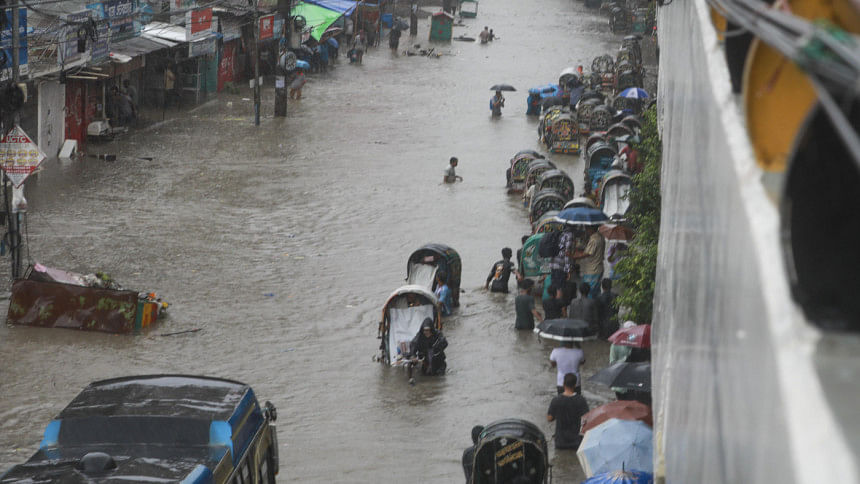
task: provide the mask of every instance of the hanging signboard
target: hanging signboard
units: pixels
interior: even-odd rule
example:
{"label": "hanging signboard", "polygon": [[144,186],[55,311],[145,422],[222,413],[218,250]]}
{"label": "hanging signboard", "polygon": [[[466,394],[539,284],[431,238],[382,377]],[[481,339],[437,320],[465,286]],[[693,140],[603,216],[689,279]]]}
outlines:
{"label": "hanging signboard", "polygon": [[273,38],[274,34],[274,26],[275,14],[263,16],[259,18],[259,40],[265,40]]}
{"label": "hanging signboard", "polygon": [[[91,40],[88,35],[84,25],[92,16],[93,10],[86,10],[65,15],[64,18],[66,24],[65,28],[61,31],[57,58],[59,65],[67,65],[79,61],[85,61],[90,59],[91,51],[90,53]],[[82,41],[84,45],[84,52],[79,52],[79,41]]]}
{"label": "hanging signboard", "polygon": [[211,7],[201,9],[193,10],[186,12],[186,40],[193,41],[203,39],[211,33],[212,29],[212,18],[213,12]]}
{"label": "hanging signboard", "polygon": [[106,60],[109,58],[110,50],[110,44],[112,40],[112,32],[110,26],[106,23],[99,23],[97,29],[97,40],[92,43],[91,60],[95,62],[101,62]]}
{"label": "hanging signboard", "polygon": [[134,21],[135,7],[135,0],[107,0],[100,3],[88,4],[86,8],[94,11],[94,17],[107,20],[111,31],[111,37],[114,42],[124,40],[135,36],[136,32],[136,26]]}
{"label": "hanging signboard", "polygon": [[37,169],[46,156],[19,126],[15,126],[9,133],[0,140],[0,167],[15,187],[19,187],[24,183],[25,179]]}
{"label": "hanging signboard", "polygon": [[[11,9],[6,9],[4,12],[6,16],[6,20],[4,27],[0,33],[0,49],[2,52],[2,64],[0,64],[0,80],[12,79],[12,63],[13,57],[12,42],[12,19],[13,13]],[[22,7],[19,11],[19,74],[24,75],[29,74],[28,61],[27,32],[27,9]]]}

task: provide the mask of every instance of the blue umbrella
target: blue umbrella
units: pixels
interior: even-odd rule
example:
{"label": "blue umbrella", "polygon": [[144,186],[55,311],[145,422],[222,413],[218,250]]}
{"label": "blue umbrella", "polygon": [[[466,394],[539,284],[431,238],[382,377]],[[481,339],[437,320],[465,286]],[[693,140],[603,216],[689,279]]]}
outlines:
{"label": "blue umbrella", "polygon": [[619,97],[623,98],[632,99],[648,99],[649,97],[648,93],[643,89],[636,87],[632,87],[627,89],[626,89],[619,94]]}
{"label": "blue umbrella", "polygon": [[336,49],[340,46],[339,45],[336,39],[332,37],[331,37],[327,39],[327,43]]}
{"label": "blue umbrella", "polygon": [[299,69],[308,69],[310,68],[310,64],[306,61],[301,60],[297,60],[296,63],[296,68]]}
{"label": "blue umbrella", "polygon": [[588,207],[575,207],[562,210],[555,218],[558,221],[568,225],[600,225],[608,221],[608,217],[599,209]]}
{"label": "blue umbrella", "polygon": [[578,458],[587,476],[629,468],[653,473],[653,435],[652,430],[645,422],[637,421],[623,420],[612,418],[592,429],[587,431],[577,451]]}
{"label": "blue umbrella", "polygon": [[641,471],[611,471],[613,472],[601,473],[584,481],[580,484],[653,484],[653,474]]}

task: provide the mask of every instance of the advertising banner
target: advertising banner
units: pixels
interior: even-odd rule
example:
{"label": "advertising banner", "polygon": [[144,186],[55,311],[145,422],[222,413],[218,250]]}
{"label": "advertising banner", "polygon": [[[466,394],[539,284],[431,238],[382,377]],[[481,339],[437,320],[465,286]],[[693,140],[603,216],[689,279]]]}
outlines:
{"label": "advertising banner", "polygon": [[[91,45],[91,41],[88,37],[84,28],[84,23],[88,21],[93,15],[93,10],[85,10],[78,12],[64,15],[66,25],[60,33],[60,38],[57,58],[59,64],[64,65],[70,64],[74,62],[89,60],[91,53],[90,49]],[[85,40],[86,46],[83,53],[78,51],[79,40]]]}
{"label": "advertising banner", "polygon": [[19,126],[15,126],[9,133],[0,140],[0,168],[12,182],[15,187],[20,187],[28,176],[34,172],[46,157],[39,147],[33,142]]}
{"label": "advertising banner", "polygon": [[259,18],[259,33],[260,31],[259,40],[265,40],[273,38],[274,34],[274,26],[275,14],[264,16]]}
{"label": "advertising banner", "polygon": [[189,42],[189,57],[195,57],[210,54],[214,54],[216,51],[216,37],[214,36],[197,41]]}
{"label": "advertising banner", "polygon": [[213,12],[211,7],[201,9],[193,10],[186,12],[186,39],[189,41],[199,40],[204,38],[210,34],[212,30],[212,20]]}
{"label": "advertising banner", "polygon": [[93,10],[95,18],[107,19],[111,33],[111,38],[114,42],[127,39],[136,35],[136,29],[134,19],[135,9],[135,0],[107,0],[107,1],[87,5],[87,9]]}
{"label": "advertising banner", "polygon": [[[0,80],[12,79],[13,52],[12,49],[12,9],[4,10],[6,17],[6,21],[3,29],[0,33],[0,50],[2,50],[2,57],[0,57]],[[28,64],[27,27],[27,9],[22,7],[19,11],[19,38],[20,42],[19,51],[19,74],[25,75],[29,73]]]}

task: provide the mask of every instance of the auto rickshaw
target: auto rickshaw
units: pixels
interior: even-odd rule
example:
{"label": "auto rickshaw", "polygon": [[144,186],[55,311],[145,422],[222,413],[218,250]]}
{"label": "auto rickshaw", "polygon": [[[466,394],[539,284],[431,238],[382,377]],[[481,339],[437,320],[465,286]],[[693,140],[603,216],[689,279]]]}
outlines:
{"label": "auto rickshaw", "polygon": [[525,420],[511,418],[496,421],[487,425],[481,433],[475,447],[471,478],[467,481],[471,484],[510,484],[521,475],[531,484],[548,484],[549,465],[546,439],[542,431],[535,425]]}
{"label": "auto rickshaw", "polygon": [[437,272],[442,271],[447,275],[446,283],[451,291],[454,308],[459,306],[460,285],[462,265],[459,254],[452,248],[443,244],[429,243],[416,250],[410,255],[407,265],[407,284],[418,284],[433,292],[436,288],[435,276]]}
{"label": "auto rickshaw", "polygon": [[529,237],[524,244],[520,254],[520,260],[518,261],[520,272],[524,278],[537,278],[550,272],[550,266],[551,258],[547,257],[540,257],[538,253],[539,244],[545,233],[539,232]]}
{"label": "auto rickshaw", "polygon": [[410,351],[409,345],[418,332],[423,321],[428,317],[432,320],[437,330],[442,330],[442,321],[437,298],[425,285],[409,284],[399,288],[390,295],[383,307],[381,320],[378,326],[378,334],[377,338],[381,340],[379,350],[378,361],[387,366],[407,366],[410,361],[407,357]]}
{"label": "auto rickshaw", "polygon": [[578,154],[580,150],[579,141],[579,128],[576,114],[568,111],[563,111],[548,123],[545,136],[548,147],[555,153]]}
{"label": "auto rickshaw", "polygon": [[560,211],[567,199],[554,188],[545,188],[536,192],[531,201],[529,208],[529,221],[534,226],[543,215],[550,211]]}
{"label": "auto rickshaw", "polygon": [[556,189],[564,199],[562,204],[574,197],[574,185],[572,180],[566,172],[557,169],[545,171],[537,177],[536,191],[540,191],[549,188]]}
{"label": "auto rickshaw", "polygon": [[649,31],[651,26],[651,21],[650,10],[647,8],[637,8],[632,11],[630,30],[635,33],[641,34]]}
{"label": "auto rickshaw", "polygon": [[586,192],[591,193],[597,190],[600,181],[606,173],[609,171],[617,153],[610,143],[603,142],[597,142],[589,148],[586,155],[585,182]]}

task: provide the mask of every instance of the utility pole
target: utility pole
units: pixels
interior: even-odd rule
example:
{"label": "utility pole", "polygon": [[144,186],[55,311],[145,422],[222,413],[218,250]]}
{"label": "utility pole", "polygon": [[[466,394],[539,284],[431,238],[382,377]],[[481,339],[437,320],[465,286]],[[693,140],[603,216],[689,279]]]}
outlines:
{"label": "utility pole", "polygon": [[[279,52],[276,70],[275,87],[275,104],[274,115],[277,117],[286,117],[287,113],[288,95],[286,83],[287,77],[286,66],[282,64],[286,52],[286,48],[284,52]],[[281,34],[287,36],[291,29],[290,20],[291,0],[278,0],[278,9],[284,21],[284,28]],[[289,45],[289,36],[286,40]]]}
{"label": "utility pole", "polygon": [[255,75],[254,84],[254,96],[255,126],[260,126],[261,92],[260,87],[259,60],[260,56],[259,53],[260,21],[259,0],[255,1],[255,24],[254,28],[255,36],[254,59],[254,71]]}

